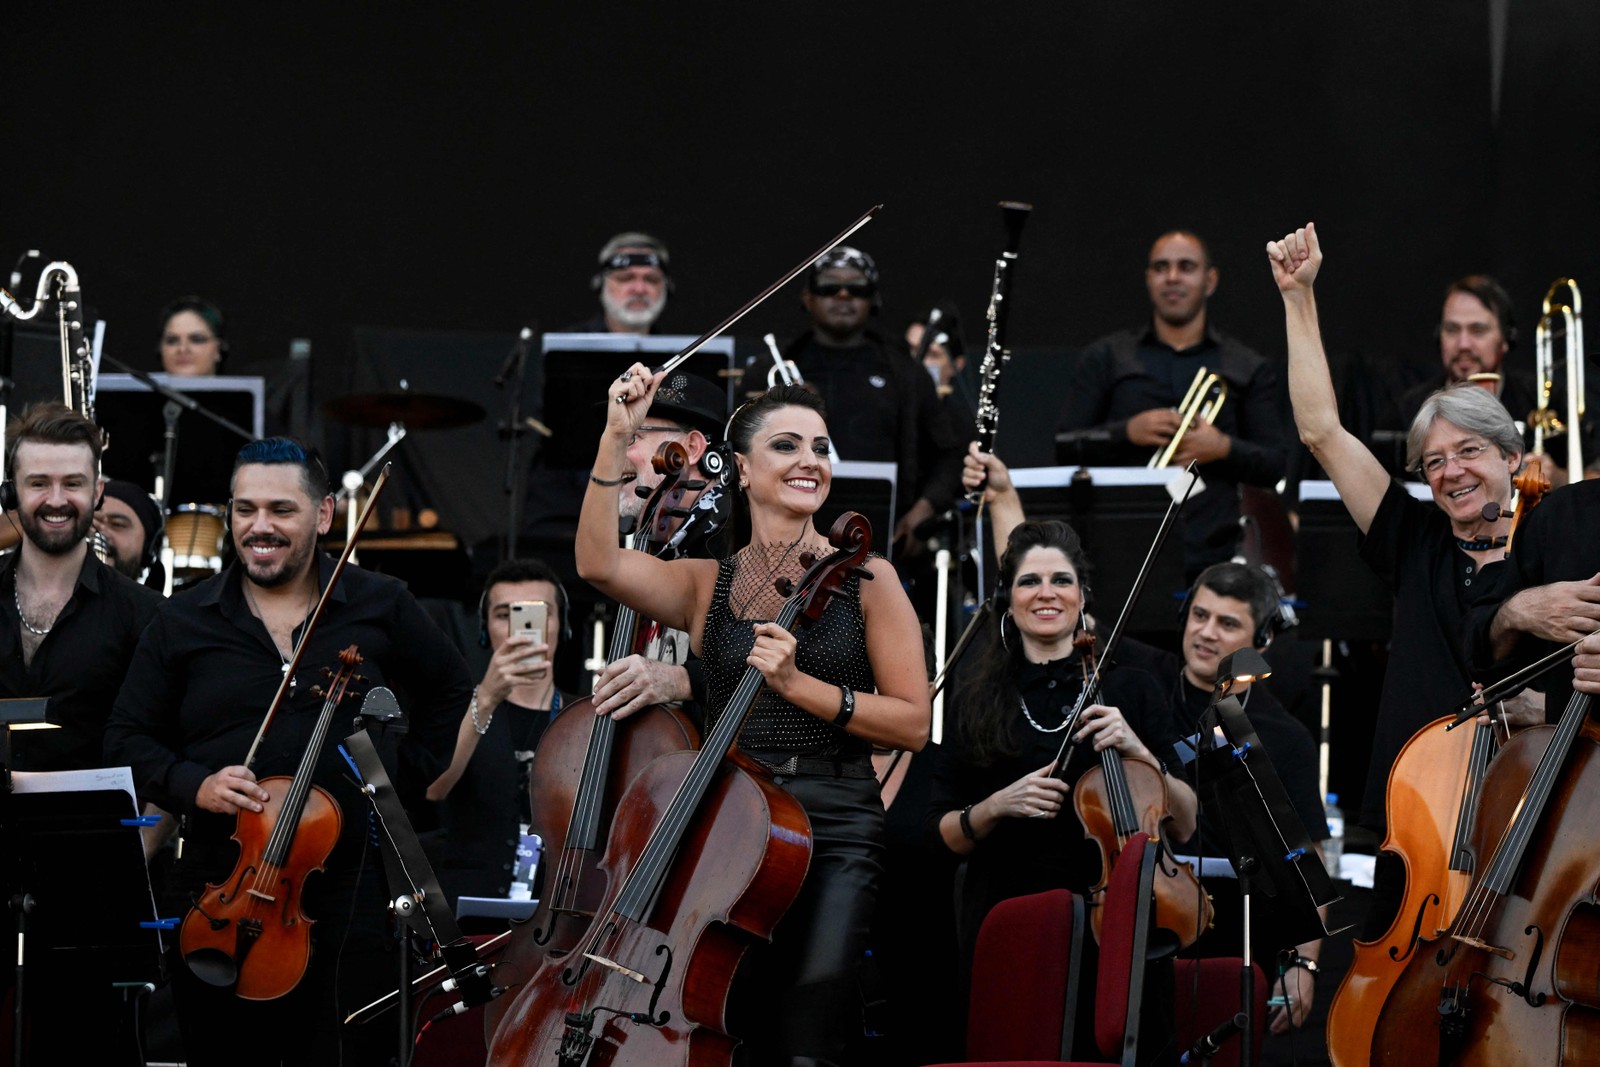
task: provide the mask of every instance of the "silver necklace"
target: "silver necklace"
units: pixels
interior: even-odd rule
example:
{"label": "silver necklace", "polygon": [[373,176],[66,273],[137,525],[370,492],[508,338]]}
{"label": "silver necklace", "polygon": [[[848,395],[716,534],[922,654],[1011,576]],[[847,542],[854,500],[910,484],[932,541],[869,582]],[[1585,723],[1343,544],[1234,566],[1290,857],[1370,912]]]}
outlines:
{"label": "silver necklace", "polygon": [[[266,629],[266,621],[250,589],[248,581],[242,579],[241,588],[252,612]],[[284,657],[274,640],[273,645],[275,653],[280,657],[282,674],[288,675],[290,666],[289,659]],[[308,605],[305,615],[302,619],[302,626],[315,605],[315,590],[308,599]],[[296,686],[297,679],[291,677],[289,682],[290,690],[292,693]],[[294,635],[291,630],[291,640]],[[271,634],[269,629],[269,639]]]}
{"label": "silver necklace", "polygon": [[1064,716],[1060,724],[1052,728],[1046,728],[1039,724],[1032,716],[1024,699],[1019,696],[1019,704],[1023,714],[1027,721],[1036,731],[1046,734],[1053,734],[1062,731],[1068,724],[1069,719]]}
{"label": "silver necklace", "polygon": [[34,627],[27,619],[20,601],[20,591],[14,583],[14,600],[21,624],[29,633],[39,637],[47,636],[53,628],[53,624],[42,629]]}

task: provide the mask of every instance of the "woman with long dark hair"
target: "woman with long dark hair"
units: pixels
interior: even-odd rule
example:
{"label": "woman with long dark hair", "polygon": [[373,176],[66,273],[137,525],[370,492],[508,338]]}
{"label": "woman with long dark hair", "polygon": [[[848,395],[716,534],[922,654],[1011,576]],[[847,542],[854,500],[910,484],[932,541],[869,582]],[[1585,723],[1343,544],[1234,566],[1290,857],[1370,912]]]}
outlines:
{"label": "woman with long dark hair", "polygon": [[800,800],[811,822],[814,850],[801,895],[777,927],[773,948],[735,985],[735,1006],[759,1002],[762,1019],[734,1030],[753,1046],[755,1064],[839,1063],[862,1031],[855,975],[865,942],[881,864],[883,809],[870,758],[873,744],[916,751],[925,743],[930,725],[928,690],[918,622],[892,567],[875,555],[866,564],[875,581],[852,578],[815,623],[792,634],[773,623],[785,599],[777,586],[803,576],[802,554],[827,555],[832,549],[811,523],[831,484],[827,426],[820,399],[801,387],[779,387],[740,408],[731,421],[728,436],[751,532],[750,542],[724,560],[664,560],[617,547],[617,487],[631,472],[625,450],[644,419],[662,376],[637,363],[606,399],[607,421],[580,520],[576,554],[579,573],[600,591],[662,624],[688,632],[707,674],[707,731],[724,710],[747,667],[758,668],[766,682],[739,736],[739,749],[772,768],[778,783]]}
{"label": "woman with long dark hair", "polygon": [[1126,757],[1156,762],[1165,773],[1175,840],[1194,833],[1198,801],[1187,783],[1169,773],[1177,767],[1173,745],[1183,734],[1156,679],[1141,669],[1109,669],[1102,674],[1101,701],[1085,709],[1072,737],[1080,750],[1069,760],[1065,782],[1052,774],[1070,713],[1091,670],[1076,642],[1084,627],[1087,561],[1076,533],[1062,521],[1029,521],[1014,527],[999,563],[995,609],[998,631],[956,693],[953,725],[935,781],[931,823],[943,846],[966,858],[967,869],[958,924],[967,961],[983,917],[999,900],[1061,887],[1081,893],[1099,880],[1100,866],[1096,843],[1085,838],[1070,795],[1077,778],[1098,762],[1091,755],[1113,745]]}

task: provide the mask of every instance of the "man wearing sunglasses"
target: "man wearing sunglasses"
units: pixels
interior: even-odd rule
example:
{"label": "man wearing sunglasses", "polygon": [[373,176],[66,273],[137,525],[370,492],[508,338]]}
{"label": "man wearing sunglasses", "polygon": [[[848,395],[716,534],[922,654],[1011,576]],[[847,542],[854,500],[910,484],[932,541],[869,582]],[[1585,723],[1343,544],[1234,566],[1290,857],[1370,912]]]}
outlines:
{"label": "man wearing sunglasses", "polygon": [[[870,327],[881,306],[878,269],[871,255],[849,246],[837,246],[813,263],[801,301],[813,324],[783,352],[827,405],[829,430],[839,457],[848,461],[896,462],[899,509],[893,534],[897,552],[916,552],[914,529],[951,506],[959,485],[962,451],[970,427],[955,427],[940,400],[930,377],[899,342],[889,340]],[[766,389],[769,360],[753,362],[744,377],[744,391],[752,396]]]}

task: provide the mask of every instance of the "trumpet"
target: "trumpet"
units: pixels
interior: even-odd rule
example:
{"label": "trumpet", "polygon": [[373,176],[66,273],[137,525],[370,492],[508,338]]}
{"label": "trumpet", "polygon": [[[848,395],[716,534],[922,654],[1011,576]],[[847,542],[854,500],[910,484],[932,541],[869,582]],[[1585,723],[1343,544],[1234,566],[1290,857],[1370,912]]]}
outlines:
{"label": "trumpet", "polygon": [[1227,383],[1216,374],[1208,372],[1206,367],[1200,367],[1178,408],[1180,417],[1179,426],[1169,442],[1148,460],[1147,469],[1157,469],[1169,467],[1185,435],[1193,426],[1197,418],[1213,424],[1227,397]]}
{"label": "trumpet", "polygon": [[783,358],[774,334],[769,332],[763,336],[774,364],[767,372],[767,386],[770,390],[780,382],[785,385],[803,384],[803,379],[798,369],[794,363]]}
{"label": "trumpet", "polygon": [[[1581,293],[1575,279],[1563,276],[1553,282],[1544,296],[1535,333],[1535,361],[1538,380],[1538,406],[1528,417],[1533,430],[1533,454],[1544,454],[1544,437],[1565,433],[1567,438],[1567,471],[1569,479],[1581,477],[1582,465],[1581,423],[1585,412],[1585,354],[1583,338]],[[1554,356],[1553,328],[1558,321],[1562,324],[1565,352],[1566,418],[1564,422],[1552,407],[1556,367]],[[1555,303],[1555,296],[1564,288],[1570,293],[1570,303]]]}
{"label": "trumpet", "polygon": [[[767,376],[768,390],[774,387],[780,382],[787,386],[804,385],[804,380],[797,366],[791,361],[783,358],[774,334],[768,333],[763,336],[774,364],[768,371]],[[829,449],[830,462],[835,463],[840,462],[840,458],[830,438]]]}

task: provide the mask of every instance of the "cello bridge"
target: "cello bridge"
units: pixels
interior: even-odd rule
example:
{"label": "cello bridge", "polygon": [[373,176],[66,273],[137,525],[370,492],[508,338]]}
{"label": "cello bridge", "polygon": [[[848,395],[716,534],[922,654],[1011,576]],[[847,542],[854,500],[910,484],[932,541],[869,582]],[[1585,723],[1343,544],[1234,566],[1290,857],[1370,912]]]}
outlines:
{"label": "cello bridge", "polygon": [[1497,946],[1491,945],[1477,938],[1459,934],[1453,935],[1453,939],[1469,947],[1481,950],[1508,960],[1512,960],[1516,957],[1514,951]]}
{"label": "cello bridge", "polygon": [[614,961],[594,953],[583,953],[584,957],[613,971],[639,983],[649,985],[650,981],[644,974],[626,967]]}

